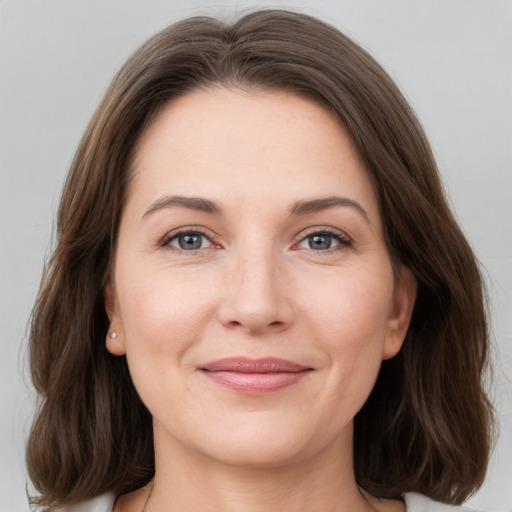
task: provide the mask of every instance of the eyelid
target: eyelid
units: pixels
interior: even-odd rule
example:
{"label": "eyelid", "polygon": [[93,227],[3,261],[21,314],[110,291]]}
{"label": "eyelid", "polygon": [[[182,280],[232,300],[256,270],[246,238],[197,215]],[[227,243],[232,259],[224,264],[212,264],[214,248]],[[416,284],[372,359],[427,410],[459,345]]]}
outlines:
{"label": "eyelid", "polygon": [[308,249],[316,253],[327,253],[353,246],[353,239],[343,231],[329,226],[315,226],[306,229],[299,234],[293,244],[292,249],[311,236],[321,234],[332,236],[339,242],[339,245],[325,250]]}
{"label": "eyelid", "polygon": [[[162,248],[167,248],[174,252],[181,252],[190,254],[194,254],[201,250],[216,248],[214,249],[222,248],[216,235],[206,228],[199,226],[192,225],[178,228],[171,231],[161,238],[157,245]],[[309,249],[316,253],[327,253],[349,247],[353,245],[353,239],[343,231],[329,226],[313,226],[302,231],[296,236],[292,246],[292,250],[299,250],[295,247],[307,238],[313,235],[322,234],[331,236],[339,242],[339,245],[325,250],[321,250]],[[205,237],[213,246],[203,248],[196,250],[183,250],[170,245],[171,241],[184,234],[198,234]]]}
{"label": "eyelid", "polygon": [[[216,248],[219,248],[220,244],[217,239],[217,238],[211,231],[199,226],[183,226],[167,233],[157,244],[160,248],[167,248],[174,252],[181,252],[190,254],[194,254],[201,250]],[[180,236],[187,234],[198,234],[205,237],[213,246],[203,248],[196,250],[183,250],[170,245],[170,242]]]}
{"label": "eyelid", "polygon": [[324,226],[321,225],[317,226],[313,226],[305,229],[299,233],[296,238],[298,242],[299,241],[313,234],[322,233],[326,233],[338,236],[347,240],[348,241],[352,241],[352,238],[348,234],[341,230],[330,226]]}

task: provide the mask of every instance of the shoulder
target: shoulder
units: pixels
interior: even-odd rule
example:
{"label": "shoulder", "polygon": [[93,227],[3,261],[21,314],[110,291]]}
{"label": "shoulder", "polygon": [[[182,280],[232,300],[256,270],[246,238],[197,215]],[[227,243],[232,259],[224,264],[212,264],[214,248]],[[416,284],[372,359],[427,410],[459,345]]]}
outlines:
{"label": "shoulder", "polygon": [[51,509],[51,512],[112,512],[114,507],[115,497],[113,493],[108,493],[74,505],[67,505],[55,509]]}
{"label": "shoulder", "polygon": [[449,505],[434,501],[420,494],[414,493],[407,493],[403,496],[406,506],[407,512],[479,512],[475,510],[461,506]]}

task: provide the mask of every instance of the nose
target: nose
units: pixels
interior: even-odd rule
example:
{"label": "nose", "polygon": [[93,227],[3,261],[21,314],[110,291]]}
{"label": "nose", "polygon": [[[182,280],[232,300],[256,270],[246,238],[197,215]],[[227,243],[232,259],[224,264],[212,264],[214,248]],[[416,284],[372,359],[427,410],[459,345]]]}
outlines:
{"label": "nose", "polygon": [[241,329],[251,334],[278,333],[289,327],[293,320],[294,312],[290,294],[289,283],[286,278],[286,273],[280,264],[270,255],[265,257],[259,254],[252,257],[248,256],[240,256],[236,262],[230,267],[226,284],[218,311],[219,321],[230,329]]}

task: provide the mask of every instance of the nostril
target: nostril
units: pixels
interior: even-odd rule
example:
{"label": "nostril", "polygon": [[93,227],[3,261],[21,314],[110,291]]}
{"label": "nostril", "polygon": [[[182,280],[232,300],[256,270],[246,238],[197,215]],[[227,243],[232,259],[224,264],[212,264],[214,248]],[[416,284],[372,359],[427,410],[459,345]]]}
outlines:
{"label": "nostril", "polygon": [[243,328],[252,333],[259,333],[267,330],[274,333],[287,327],[293,321],[294,311],[286,296],[282,294],[276,297],[270,297],[264,296],[263,292],[247,288],[244,294],[240,293],[236,290],[231,294],[220,301],[218,309],[218,318],[223,325],[228,328],[234,330]]}
{"label": "nostril", "polygon": [[285,322],[281,321],[273,321],[269,323],[261,322],[251,322],[249,321],[245,322],[237,320],[231,320],[227,325],[228,327],[235,328],[246,328],[252,332],[258,332],[264,330],[279,330],[285,326]]}

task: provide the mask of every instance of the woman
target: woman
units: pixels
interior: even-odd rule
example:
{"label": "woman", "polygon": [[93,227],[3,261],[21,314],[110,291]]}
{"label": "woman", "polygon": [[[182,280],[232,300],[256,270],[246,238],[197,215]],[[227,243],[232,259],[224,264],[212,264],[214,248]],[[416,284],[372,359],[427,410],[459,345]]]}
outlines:
{"label": "woman", "polygon": [[66,183],[58,216],[58,245],[45,273],[31,324],[31,360],[34,385],[43,398],[27,447],[29,475],[40,494],[33,503],[70,510],[150,512],[180,510],[436,511],[461,503],[483,482],[490,448],[492,411],[482,386],[488,340],[482,282],[476,261],[447,206],[431,151],[418,121],[392,81],[368,54],[332,27],[310,17],[284,11],[258,11],[229,26],[209,18],[192,18],[168,28],[141,47],[116,76],[83,137]]}

